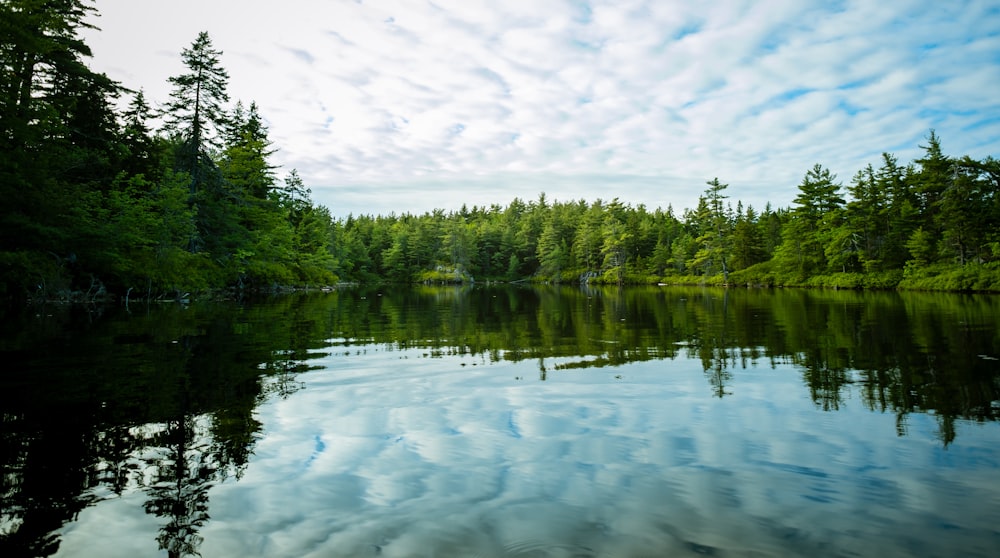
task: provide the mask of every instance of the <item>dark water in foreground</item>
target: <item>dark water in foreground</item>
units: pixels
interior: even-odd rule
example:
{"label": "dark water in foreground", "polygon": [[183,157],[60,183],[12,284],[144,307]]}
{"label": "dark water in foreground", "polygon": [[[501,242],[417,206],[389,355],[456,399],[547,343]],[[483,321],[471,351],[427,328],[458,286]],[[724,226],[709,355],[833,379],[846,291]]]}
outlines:
{"label": "dark water in foreground", "polygon": [[391,288],[283,298],[251,305],[133,306],[132,311],[50,308],[2,320],[2,489],[0,505],[0,555],[7,556],[380,556],[575,557],[598,556],[998,556],[1000,548],[1000,296],[662,288],[658,289]]}

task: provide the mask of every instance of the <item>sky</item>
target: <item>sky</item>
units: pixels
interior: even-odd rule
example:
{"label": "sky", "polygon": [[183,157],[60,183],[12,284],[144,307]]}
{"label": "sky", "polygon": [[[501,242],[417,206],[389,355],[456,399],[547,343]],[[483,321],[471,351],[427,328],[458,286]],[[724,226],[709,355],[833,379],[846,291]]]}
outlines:
{"label": "sky", "polygon": [[233,101],[256,102],[269,128],[280,178],[296,168],[317,203],[327,206],[334,216],[402,214],[535,200],[543,191],[549,201],[611,200],[680,212],[696,205],[709,180],[718,177],[731,201],[756,206],[790,207],[806,171],[819,162],[847,186],[857,171],[889,152],[905,163],[919,157],[930,129],[936,130],[946,155],[1000,156],[1000,4],[996,0],[940,1],[807,1],[483,0],[170,0],[96,0],[98,30],[83,34],[94,55],[89,65],[161,105],[169,98],[168,77],[185,73],[179,53],[207,30],[230,76],[229,93]]}

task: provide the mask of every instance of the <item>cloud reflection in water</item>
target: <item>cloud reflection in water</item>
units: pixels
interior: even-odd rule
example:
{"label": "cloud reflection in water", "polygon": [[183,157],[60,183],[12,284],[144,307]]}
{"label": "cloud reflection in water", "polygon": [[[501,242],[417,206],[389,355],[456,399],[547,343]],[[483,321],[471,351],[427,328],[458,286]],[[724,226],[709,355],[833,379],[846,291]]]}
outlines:
{"label": "cloud reflection in water", "polygon": [[[800,374],[791,367],[746,369],[728,386],[733,396],[713,398],[699,361],[649,361],[616,368],[549,372],[545,382],[537,380],[537,362],[500,362],[472,368],[473,356],[423,357],[423,351],[369,346],[365,356],[330,356],[319,363],[324,369],[301,376],[307,387],[287,399],[268,402],[258,412],[266,430],[244,479],[213,488],[213,518],[204,529],[203,555],[334,556],[610,556],[735,554],[838,556],[861,555],[988,553],[983,541],[996,540],[1000,497],[984,466],[954,474],[970,454],[996,467],[1000,455],[982,428],[969,424],[959,445],[941,448],[932,416],[913,415],[908,437],[895,437],[892,415],[876,414],[849,400],[837,413],[822,413],[802,391]],[[959,534],[949,531],[950,518],[959,513],[965,522]]]}

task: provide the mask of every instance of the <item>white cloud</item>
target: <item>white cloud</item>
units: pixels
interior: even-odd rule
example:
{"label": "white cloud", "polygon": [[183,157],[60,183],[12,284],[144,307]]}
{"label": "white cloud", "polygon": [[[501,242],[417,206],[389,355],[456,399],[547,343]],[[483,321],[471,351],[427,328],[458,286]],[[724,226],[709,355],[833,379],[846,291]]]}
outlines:
{"label": "white cloud", "polygon": [[[917,145],[935,127],[948,153],[980,157],[998,153],[1000,104],[992,93],[1000,81],[997,37],[1000,15],[990,2],[933,3],[721,2],[709,4],[649,2],[566,2],[379,1],[211,2],[138,3],[125,0],[101,0],[101,32],[86,37],[95,52],[93,66],[163,102],[168,92],[166,78],[181,71],[179,53],[202,30],[208,30],[230,73],[232,97],[259,103],[279,150],[276,163],[298,169],[318,200],[338,214],[422,211],[437,207],[509,202],[515,192],[541,186],[521,197],[534,198],[543,188],[551,199],[612,198],[651,206],[692,207],[705,182],[715,176],[730,184],[729,197],[762,206],[767,199],[780,206],[789,204],[803,173],[818,161],[845,179],[888,149],[905,161],[920,154]],[[630,184],[654,184],[656,188],[630,188]]]}
{"label": "white cloud", "polygon": [[[321,368],[299,376],[305,387],[287,398],[263,401],[254,414],[264,426],[243,477],[216,484],[209,492],[209,521],[200,529],[204,556],[444,556],[536,554],[622,556],[756,552],[769,555],[827,555],[834,540],[838,552],[889,555],[910,547],[937,554],[975,549],[995,533],[997,488],[989,464],[996,461],[995,429],[960,420],[958,442],[942,450],[936,416],[908,414],[909,435],[896,436],[896,416],[863,408],[858,384],[846,390],[842,408],[834,414],[819,410],[805,392],[801,369],[785,364],[734,370],[727,398],[715,398],[696,354],[611,368],[554,370],[557,365],[577,358],[546,359],[547,380],[538,380],[538,361],[486,362],[482,355],[427,357],[427,348],[397,349],[381,345],[354,345],[348,355],[334,347],[331,355],[310,361]],[[156,530],[168,520],[144,513],[142,492],[131,492],[87,508],[63,530],[60,551],[67,555],[136,556],[154,550]],[[965,534],[946,534],[956,520]]]}

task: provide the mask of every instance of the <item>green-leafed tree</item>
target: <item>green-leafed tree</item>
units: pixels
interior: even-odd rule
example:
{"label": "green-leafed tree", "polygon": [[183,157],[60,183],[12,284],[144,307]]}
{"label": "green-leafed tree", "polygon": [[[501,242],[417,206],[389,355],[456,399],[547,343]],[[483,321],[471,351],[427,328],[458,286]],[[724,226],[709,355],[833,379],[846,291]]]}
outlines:
{"label": "green-leafed tree", "polygon": [[400,221],[393,224],[390,230],[391,240],[391,245],[381,253],[385,279],[396,282],[408,282],[414,280],[415,270],[412,265],[410,245],[410,231],[408,226]]}
{"label": "green-leafed tree", "polygon": [[408,249],[414,271],[427,270],[436,264],[442,258],[441,254],[444,240],[444,211],[437,210],[421,219],[415,220],[412,225],[412,232]]}
{"label": "green-leafed tree", "polygon": [[501,210],[498,205],[494,205],[487,214],[480,219],[477,224],[477,232],[478,246],[477,255],[472,272],[475,276],[487,279],[497,279],[501,276],[504,269],[500,261],[503,255],[499,254],[503,235],[500,216]]}
{"label": "green-leafed tree", "polygon": [[225,148],[222,155],[223,174],[232,199],[248,198],[265,199],[276,195],[276,187],[275,166],[270,163],[269,159],[276,151],[268,137],[268,131],[256,104],[252,102],[247,110],[238,102],[234,110],[227,119],[224,134]]}
{"label": "green-leafed tree", "polygon": [[774,210],[768,201],[758,220],[758,230],[763,243],[764,251],[766,255],[766,260],[772,258],[775,252],[780,245],[782,240],[782,230],[784,225],[787,220],[787,209],[782,209]]}
{"label": "green-leafed tree", "polygon": [[196,234],[194,212],[188,203],[188,190],[189,178],[186,174],[166,171],[158,182],[152,184],[141,174],[119,180],[109,196],[109,228],[112,240],[104,247],[114,260],[110,285],[125,293],[131,293],[132,298],[148,298],[164,292],[194,290],[209,287],[217,278],[206,272],[210,267],[204,254],[193,254],[186,250],[191,238]]}
{"label": "green-leafed tree", "polygon": [[1000,200],[1000,165],[990,157],[981,162],[964,156],[956,163],[955,176],[938,205],[938,218],[942,231],[943,251],[954,263],[963,266],[969,263],[981,263],[997,259],[996,244],[1000,239]]}
{"label": "green-leafed tree", "polygon": [[679,235],[680,223],[674,216],[672,206],[668,206],[666,211],[658,209],[653,214],[653,229],[656,235],[656,241],[653,247],[648,263],[648,271],[657,276],[663,276],[671,269],[672,251],[673,240]]}
{"label": "green-leafed tree", "polygon": [[936,253],[936,245],[933,235],[921,226],[916,229],[911,235],[905,245],[910,255],[910,260],[907,264],[907,269],[910,269],[911,265],[918,269],[926,267],[934,260]]}
{"label": "green-leafed tree", "polygon": [[5,0],[0,6],[0,76],[0,140],[8,157],[20,151],[39,152],[39,148],[65,131],[67,114],[59,110],[71,108],[65,105],[65,78],[71,76],[112,86],[106,77],[91,72],[82,60],[92,55],[90,49],[78,36],[80,29],[94,29],[86,20],[96,12],[89,2],[78,0]]}

